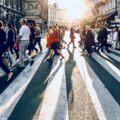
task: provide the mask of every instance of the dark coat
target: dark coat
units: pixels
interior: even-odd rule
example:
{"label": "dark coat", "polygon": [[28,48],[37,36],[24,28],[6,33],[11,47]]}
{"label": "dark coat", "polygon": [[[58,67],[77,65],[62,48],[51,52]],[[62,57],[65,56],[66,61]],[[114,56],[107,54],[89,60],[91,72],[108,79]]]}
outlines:
{"label": "dark coat", "polygon": [[102,31],[102,35],[103,39],[107,40],[108,36],[108,32],[106,28],[103,28]]}
{"label": "dark coat", "polygon": [[88,45],[93,46],[95,44],[93,32],[92,34],[91,30],[90,30],[88,31],[87,32],[85,38],[85,45]]}

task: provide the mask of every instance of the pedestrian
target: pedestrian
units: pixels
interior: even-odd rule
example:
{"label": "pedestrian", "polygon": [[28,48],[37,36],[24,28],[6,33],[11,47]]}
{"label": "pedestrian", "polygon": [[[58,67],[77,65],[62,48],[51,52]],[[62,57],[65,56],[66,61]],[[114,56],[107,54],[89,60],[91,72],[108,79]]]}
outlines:
{"label": "pedestrian", "polygon": [[51,35],[52,36],[51,41],[51,48],[49,56],[47,58],[48,61],[52,56],[53,54],[53,52],[57,52],[57,55],[58,53],[61,57],[61,61],[64,57],[61,51],[61,46],[59,36],[59,28],[58,27],[54,25],[52,28]]}
{"label": "pedestrian", "polygon": [[6,35],[3,29],[3,24],[1,20],[0,23],[0,66],[4,72],[8,75],[8,80],[10,80],[12,78],[13,74],[9,69],[3,62],[3,57],[2,56],[3,54],[7,49],[8,48],[5,43],[6,41]]}
{"label": "pedestrian", "polygon": [[117,47],[118,35],[118,33],[117,28],[114,28],[113,33],[113,44],[112,45],[113,49],[116,49]]}
{"label": "pedestrian", "polygon": [[[107,42],[108,36],[107,25],[104,25],[103,29],[102,30],[102,35],[103,39],[102,43],[104,47],[102,48],[106,47],[105,48],[107,52],[107,53],[111,53],[110,52],[108,48],[108,43]],[[104,49],[101,51],[104,52]]]}
{"label": "pedestrian", "polygon": [[8,31],[7,36],[7,41],[8,47],[9,47],[12,54],[13,54],[13,49],[15,51],[16,55],[16,59],[20,58],[19,57],[18,49],[17,51],[14,46],[16,37],[15,36],[14,29],[13,31],[12,24],[10,23],[8,23],[8,28],[7,33]]}
{"label": "pedestrian", "polygon": [[[16,42],[17,36],[17,30],[13,22],[11,23],[14,36],[14,42]],[[17,48],[14,47],[14,48],[16,55],[16,59],[19,59],[19,46],[15,47]]]}
{"label": "pedestrian", "polygon": [[73,28],[71,28],[70,31],[70,42],[68,44],[68,48],[71,43],[72,43],[74,48],[75,48],[75,42],[74,44],[75,35],[74,34],[75,32]]}
{"label": "pedestrian", "polygon": [[120,50],[120,27],[118,30],[118,37],[116,45],[117,45],[117,49]]}
{"label": "pedestrian", "polygon": [[37,42],[40,50],[41,53],[42,51],[41,38],[41,34],[40,36],[41,32],[40,27],[36,25],[35,30],[35,39],[34,46],[36,46]]}
{"label": "pedestrian", "polygon": [[98,41],[94,48],[94,51],[99,52],[100,47],[102,51],[103,49],[103,41],[102,43],[103,39],[102,30],[102,26],[100,26],[100,27],[97,34],[97,41]]}
{"label": "pedestrian", "polygon": [[86,32],[85,27],[83,27],[80,31],[80,46],[84,45],[85,38]]}
{"label": "pedestrian", "polygon": [[29,52],[28,54],[30,55],[33,51],[34,50],[35,50],[37,54],[38,50],[39,49],[35,48],[34,44],[35,46],[34,42],[35,44],[35,29],[33,23],[29,23],[28,25],[30,29],[31,34],[30,35],[29,44],[28,48]]}
{"label": "pedestrian", "polygon": [[24,18],[23,17],[20,21],[21,28],[20,29],[18,37],[16,41],[15,47],[17,43],[18,45],[19,43],[19,53],[20,53],[19,57],[20,63],[19,61],[19,66],[20,68],[24,68],[25,66],[24,62],[24,58],[25,58],[30,62],[30,66],[32,66],[34,62],[34,60],[30,58],[26,52],[27,49],[29,44],[30,35],[31,33],[29,27],[25,24],[27,24],[27,20]]}
{"label": "pedestrian", "polygon": [[85,47],[85,48],[87,51],[89,56],[91,56],[93,51],[92,48],[92,47],[95,43],[94,40],[94,36],[91,30],[90,26],[87,25],[86,28],[85,43],[84,41]]}
{"label": "pedestrian", "polygon": [[51,42],[53,38],[53,31],[51,26],[50,25],[48,32],[46,40],[47,38],[47,46],[50,51],[51,48]]}

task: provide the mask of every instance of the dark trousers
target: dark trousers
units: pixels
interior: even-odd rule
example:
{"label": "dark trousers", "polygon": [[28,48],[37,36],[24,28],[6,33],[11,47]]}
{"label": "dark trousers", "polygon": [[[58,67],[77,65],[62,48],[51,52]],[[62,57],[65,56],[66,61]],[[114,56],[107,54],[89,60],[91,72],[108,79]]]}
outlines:
{"label": "dark trousers", "polygon": [[18,57],[19,59],[19,55],[18,50],[17,51],[14,47],[14,44],[10,44],[8,45],[12,54],[13,54],[13,49],[15,51],[17,59]]}
{"label": "dark trousers", "polygon": [[29,54],[28,52],[29,56],[34,49],[36,52],[38,51],[36,47],[35,49],[35,46],[34,41],[35,43],[34,39],[32,40],[30,40],[28,48],[29,52]]}
{"label": "dark trousers", "polygon": [[41,41],[41,37],[37,37],[36,36],[34,45],[35,47],[38,42],[38,44],[41,52],[42,50]]}
{"label": "dark trousers", "polygon": [[5,73],[8,74],[10,73],[10,71],[8,67],[3,63],[3,60],[2,56],[4,52],[4,46],[0,46],[0,66]]}
{"label": "dark trousers", "polygon": [[107,52],[109,52],[107,41],[108,40],[103,40],[102,39],[101,44],[97,50],[99,51],[100,48],[101,50],[102,52],[103,50],[104,46]]}
{"label": "dark trousers", "polygon": [[92,51],[92,46],[90,45],[85,45],[85,49],[87,50],[88,54],[92,54],[93,50]]}

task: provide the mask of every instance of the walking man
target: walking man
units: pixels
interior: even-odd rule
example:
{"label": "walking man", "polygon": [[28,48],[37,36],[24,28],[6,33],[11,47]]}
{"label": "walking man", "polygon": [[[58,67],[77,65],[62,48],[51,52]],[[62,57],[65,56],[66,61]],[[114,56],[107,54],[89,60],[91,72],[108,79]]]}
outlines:
{"label": "walking man", "polygon": [[20,61],[19,66],[20,68],[24,68],[25,67],[24,62],[24,58],[25,58],[30,62],[30,66],[32,66],[34,62],[35,61],[31,59],[26,52],[27,49],[29,44],[29,38],[31,33],[29,27],[26,25],[27,21],[26,19],[22,18],[20,21],[21,29],[20,27],[19,35],[16,41],[16,44],[19,44],[19,53],[20,53],[19,57]]}

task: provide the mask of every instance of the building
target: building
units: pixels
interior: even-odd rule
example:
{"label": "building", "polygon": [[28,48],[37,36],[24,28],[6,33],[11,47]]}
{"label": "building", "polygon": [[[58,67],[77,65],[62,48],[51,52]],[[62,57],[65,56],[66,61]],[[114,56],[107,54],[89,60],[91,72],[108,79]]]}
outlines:
{"label": "building", "polygon": [[15,26],[19,26],[19,22],[17,22],[21,19],[19,18],[25,17],[30,20],[34,20],[36,23],[41,25],[43,29],[47,27],[48,19],[48,0],[0,0],[0,19],[5,22],[10,21],[14,22],[17,25]]}
{"label": "building", "polygon": [[114,24],[118,24],[116,23],[120,22],[120,0],[95,0],[96,7],[97,11],[96,18],[97,16],[97,24],[103,24],[107,23],[109,25]]}
{"label": "building", "polygon": [[23,0],[0,0],[0,19],[5,22],[8,21],[14,22],[16,25],[17,28],[19,26],[18,22],[21,17],[24,17],[25,13],[24,15],[23,6]]}
{"label": "building", "polygon": [[47,25],[48,21],[48,0],[24,0],[24,9],[27,20],[28,19],[34,20],[37,24],[41,24],[43,27],[43,25]]}
{"label": "building", "polygon": [[55,3],[53,5],[49,4],[48,9],[48,26],[52,26],[53,25],[58,24],[62,26],[68,25],[67,24],[66,13],[65,9],[61,8]]}

